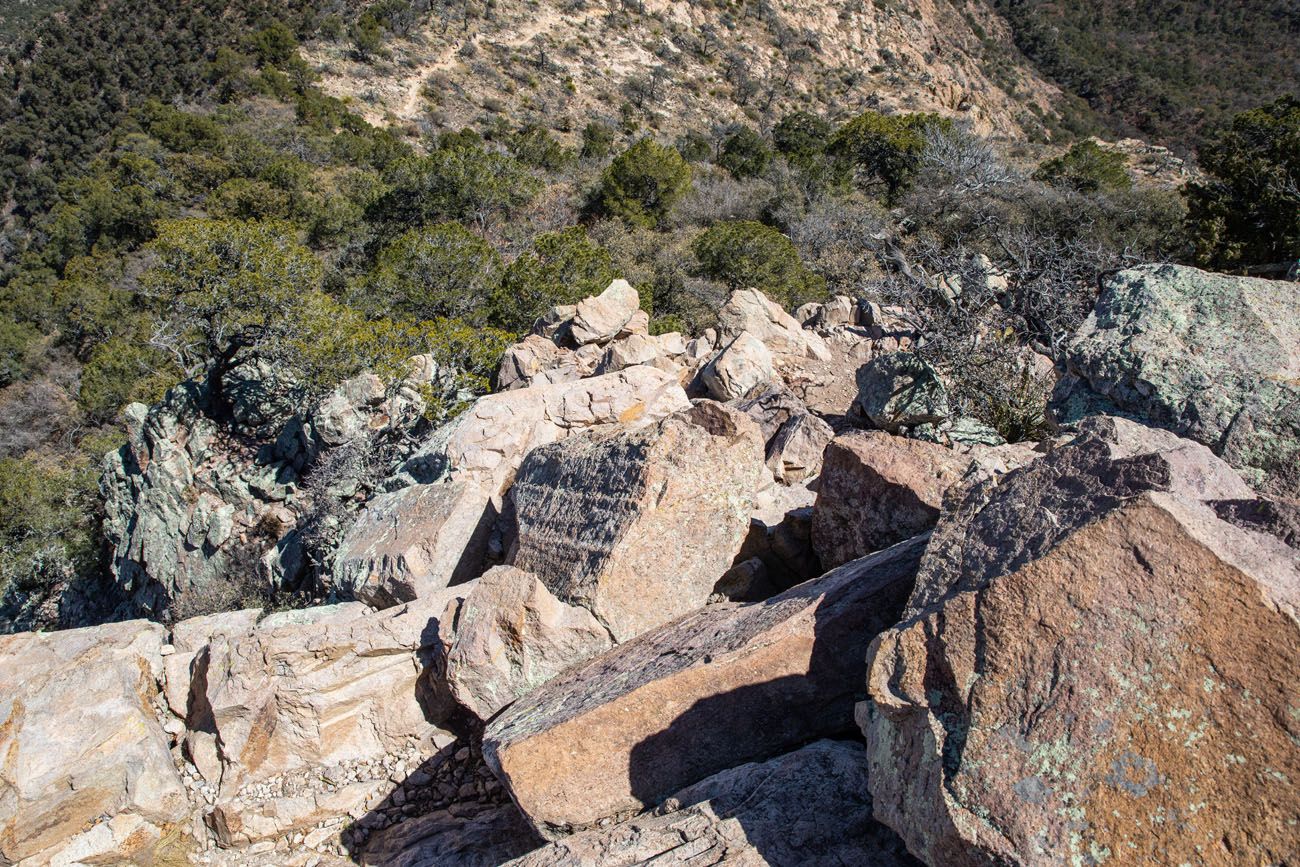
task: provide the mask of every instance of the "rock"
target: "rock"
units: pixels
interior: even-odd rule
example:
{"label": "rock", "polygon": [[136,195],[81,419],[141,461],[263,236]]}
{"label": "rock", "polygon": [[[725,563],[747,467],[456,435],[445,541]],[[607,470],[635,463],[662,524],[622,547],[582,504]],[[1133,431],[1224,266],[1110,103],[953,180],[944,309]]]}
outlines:
{"label": "rock", "polygon": [[619,335],[639,310],[639,297],[635,289],[624,280],[614,280],[599,296],[585,299],[578,304],[568,331],[578,345],[597,343],[604,344]]}
{"label": "rock", "polygon": [[959,417],[936,424],[921,424],[908,431],[907,435],[912,438],[953,448],[976,446],[986,446],[995,447],[1005,445],[1007,441],[993,428],[971,417]]}
{"label": "rock", "polygon": [[558,305],[551,308],[534,323],[531,333],[561,345],[573,345],[569,334],[569,328],[577,309],[577,305]]}
{"label": "rock", "polygon": [[[29,857],[42,864],[66,847],[69,859],[79,851],[91,854],[96,849],[119,861],[132,858],[134,846],[156,836],[160,827],[181,821],[188,812],[187,796],[169,751],[170,739],[162,728],[152,706],[158,697],[165,629],[141,620],[66,631],[0,636],[0,822],[0,862],[13,863]],[[78,837],[100,818],[110,819],[109,828],[93,837]]]}
{"label": "rock", "polygon": [[877,818],[899,831],[913,853],[929,863],[952,865],[1094,863],[1110,857],[1124,863],[1286,862],[1300,846],[1300,756],[1295,698],[1300,692],[1300,555],[1275,538],[1223,523],[1203,501],[1243,486],[1205,447],[1132,424],[1100,418],[1074,442],[993,483],[976,486],[944,513],[925,558],[911,617],[877,638],[869,652],[869,699],[859,712],[871,759],[869,781]]}
{"label": "rock", "polygon": [[779,754],[815,738],[832,736],[852,729],[851,707],[865,677],[864,654],[872,635],[894,623],[909,591],[925,539],[915,540],[849,565],[762,603],[717,603],[643,635],[557,677],[504,710],[487,726],[483,756],[542,835],[551,837],[656,806],[675,791],[727,768]]}
{"label": "rock", "polygon": [[497,517],[490,490],[480,486],[474,478],[467,476],[432,484],[415,485],[372,497],[343,538],[335,554],[333,573],[335,587],[372,606],[383,608],[425,596],[475,577],[483,571],[487,545]]}
{"label": "rock", "polygon": [[610,635],[586,609],[568,605],[555,598],[535,575],[504,565],[487,571],[466,598],[456,619],[455,636],[447,656],[446,677],[456,700],[481,719],[488,719],[501,708],[575,664],[593,656],[612,646]]}
{"label": "rock", "polygon": [[633,334],[608,344],[597,368],[600,373],[612,372],[636,365],[652,363],[659,358],[660,350],[656,340],[642,334]]}
{"label": "rock", "polygon": [[561,601],[588,608],[619,642],[706,603],[715,582],[730,566],[743,538],[753,495],[763,475],[762,444],[757,427],[742,414],[708,401],[655,424],[631,430],[593,431],[533,450],[520,468],[513,491],[518,539],[513,565],[536,574]]}
{"label": "rock", "polygon": [[374,409],[383,402],[386,394],[383,380],[371,373],[364,373],[344,382],[334,388],[314,411],[312,419],[312,431],[326,446],[337,446],[357,439],[372,429],[375,419]]}
{"label": "rock", "polygon": [[430,483],[456,475],[473,475],[496,497],[509,486],[523,456],[535,447],[559,440],[576,431],[595,426],[651,424],[691,405],[675,376],[644,365],[588,379],[536,386],[483,397],[438,433],[406,462],[405,473],[413,482]]}
{"label": "rock", "polygon": [[722,348],[701,371],[701,380],[710,397],[723,402],[743,398],[759,386],[772,380],[775,375],[771,354],[760,340],[747,332],[742,332]]}
{"label": "rock", "polygon": [[348,783],[325,792],[305,791],[299,794],[223,801],[218,803],[207,817],[207,821],[216,827],[218,842],[226,848],[247,847],[243,851],[256,850],[257,846],[269,847],[285,835],[348,815],[352,812],[365,812],[367,804],[379,799],[392,786],[388,780],[368,780]]}
{"label": "rock", "polygon": [[1148,265],[1124,271],[1106,278],[1094,311],[1075,335],[1067,354],[1067,373],[1058,385],[1050,407],[1060,421],[1070,422],[1097,411],[1129,416],[1210,446],[1255,485],[1282,496],[1300,497],[1300,375],[1300,316],[1296,309],[1295,283],[1211,274],[1188,267]]}
{"label": "rock", "polygon": [[911,867],[916,864],[894,833],[874,820],[867,788],[867,761],[862,745],[843,741],[818,740],[801,749],[761,763],[749,763],[719,773],[672,795],[659,810],[611,827],[575,834],[509,862],[512,867],[547,867],[578,864],[599,864],[614,867],[645,864],[776,865],[810,865],[814,867]]}
{"label": "rock", "polygon": [[497,375],[497,389],[502,392],[527,387],[538,381],[549,383],[570,381],[583,377],[592,371],[581,368],[576,353],[556,345],[552,340],[533,334],[506,350],[499,365]]}
{"label": "rock", "polygon": [[359,863],[373,867],[441,867],[454,864],[458,867],[495,867],[537,846],[536,836],[512,804],[499,804],[468,811],[460,811],[459,816],[443,810],[410,819],[374,834],[367,845]]}
{"label": "rock", "polygon": [[782,359],[780,374],[785,384],[803,403],[809,411],[836,424],[844,417],[849,415],[856,402],[858,393],[856,371],[876,355],[899,348],[897,341],[889,340],[874,342],[856,329],[838,328],[826,334],[825,342],[831,355],[829,360],[806,358],[794,360],[787,356]]}
{"label": "rock", "polygon": [[192,678],[192,664],[196,653],[218,635],[227,634],[240,634],[253,628],[262,614],[262,608],[253,608],[194,617],[177,623],[172,627],[171,638],[172,654],[165,656],[162,662],[165,676],[164,692],[169,709],[182,720],[188,715]]}
{"label": "rock", "polygon": [[776,518],[751,516],[750,530],[737,558],[756,558],[765,566],[765,577],[774,589],[766,595],[785,590],[821,574],[825,571],[812,546],[811,533],[813,509],[806,505],[797,505]]}
{"label": "rock", "polygon": [[219,745],[221,798],[227,802],[244,788],[296,769],[383,756],[403,750],[408,739],[426,736],[434,729],[427,716],[435,713],[419,682],[430,652],[440,652],[438,629],[443,610],[473,589],[470,583],[392,610],[365,613],[359,604],[337,612],[326,609],[320,618],[298,616],[298,622],[279,624],[269,620],[241,635],[216,637],[195,659],[195,682],[204,686],[191,705],[189,749],[202,749],[206,734]]}
{"label": "rock", "polygon": [[723,337],[734,339],[746,332],[767,346],[773,354],[801,356],[830,360],[830,353],[824,342],[818,335],[801,327],[798,321],[756,289],[735,290],[727,302],[718,312],[719,329]]}
{"label": "rock", "polygon": [[848,433],[835,438],[826,449],[811,526],[812,544],[824,568],[831,568],[924,532],[937,522],[945,491],[961,479],[972,460],[942,446],[873,431]]}
{"label": "rock", "polygon": [[946,389],[933,368],[916,354],[905,352],[896,352],[877,357],[857,371],[858,404],[868,421],[876,428],[892,433],[923,424],[935,424],[944,421],[950,413]]}
{"label": "rock", "polygon": [[649,326],[650,322],[649,315],[644,309],[638,309],[632,315],[620,331],[618,337],[621,338],[634,335],[649,336]]}
{"label": "rock", "polygon": [[798,398],[782,385],[772,385],[752,397],[740,401],[735,405],[759,424],[766,443],[766,462],[775,479],[787,484],[794,484],[816,475],[820,471],[823,450],[834,435],[830,425],[810,413]]}

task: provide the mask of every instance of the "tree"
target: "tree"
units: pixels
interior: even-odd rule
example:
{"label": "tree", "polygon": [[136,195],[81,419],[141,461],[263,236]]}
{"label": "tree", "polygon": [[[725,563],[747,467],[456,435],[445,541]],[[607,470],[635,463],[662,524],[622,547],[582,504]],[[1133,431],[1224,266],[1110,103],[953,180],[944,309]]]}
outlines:
{"label": "tree", "polygon": [[482,322],[501,277],[502,264],[499,256],[489,244],[457,223],[446,223],[435,226],[412,229],[399,236],[381,251],[375,268],[360,284],[358,305],[377,314],[406,316],[419,320],[454,317],[475,323]]}
{"label": "tree", "polygon": [[718,223],[703,232],[693,243],[692,249],[699,263],[700,275],[724,282],[731,289],[752,287],[760,289],[779,304],[789,307],[824,298],[826,293],[824,280],[807,269],[790,239],[775,229],[755,221],[727,221]]}
{"label": "tree", "polygon": [[808,112],[796,111],[784,116],[773,130],[773,140],[778,152],[797,165],[803,165],[814,160],[825,151],[831,135],[832,127],[828,122]]}
{"label": "tree", "polygon": [[888,199],[893,200],[909,183],[919,167],[920,156],[925,146],[926,131],[935,127],[948,128],[952,122],[933,114],[914,114],[884,115],[874,111],[867,111],[847,123],[832,135],[827,151],[836,158],[842,169],[854,175],[859,184],[866,188],[884,185]]}
{"label": "tree", "polygon": [[451,220],[472,221],[485,229],[493,218],[531,201],[540,189],[540,182],[516,160],[506,155],[488,151],[481,145],[454,139],[425,156],[409,156],[398,160],[386,169],[383,178],[389,190],[370,207],[371,219],[402,228]]}
{"label": "tree", "polygon": [[218,376],[244,350],[285,360],[293,338],[301,334],[307,307],[318,292],[322,271],[320,261],[296,241],[292,229],[283,223],[189,219],[162,222],[157,238],[147,246],[156,263],[142,276],[142,288],[155,303],[158,319],[152,344],[171,355],[186,374],[193,377],[210,360]]}
{"label": "tree", "polygon": [[491,324],[508,331],[522,332],[531,326],[536,319],[554,305],[574,303],[586,297],[596,295],[603,291],[615,277],[608,252],[590,240],[583,228],[575,226],[560,231],[541,234],[533,242],[533,249],[521,255],[507,267],[492,306]]}
{"label": "tree", "polygon": [[1123,155],[1103,149],[1094,140],[1085,140],[1074,145],[1063,155],[1044,161],[1035,172],[1035,179],[1055,186],[1066,187],[1085,193],[1108,192],[1131,189],[1132,181],[1127,171]]}
{"label": "tree", "polygon": [[580,153],[581,159],[603,160],[610,152],[615,138],[615,130],[607,124],[594,120],[586,125],[583,131],[582,145]]}
{"label": "tree", "polygon": [[1230,126],[1198,154],[1208,179],[1188,186],[1191,228],[1198,260],[1204,264],[1233,267],[1279,263],[1293,264],[1300,256],[1300,96],[1288,96],[1262,107],[1236,115]]}
{"label": "tree", "polygon": [[355,50],[359,57],[365,59],[381,52],[383,48],[382,29],[379,22],[369,10],[362,13],[352,27],[351,34]]}
{"label": "tree", "polygon": [[638,142],[614,159],[603,175],[600,190],[600,200],[607,212],[638,225],[654,226],[659,224],[690,186],[692,173],[690,167],[675,149],[661,146],[648,137]]}
{"label": "tree", "polygon": [[756,177],[764,173],[772,158],[772,152],[760,135],[748,126],[742,126],[723,141],[718,162],[720,166],[726,169],[737,179]]}

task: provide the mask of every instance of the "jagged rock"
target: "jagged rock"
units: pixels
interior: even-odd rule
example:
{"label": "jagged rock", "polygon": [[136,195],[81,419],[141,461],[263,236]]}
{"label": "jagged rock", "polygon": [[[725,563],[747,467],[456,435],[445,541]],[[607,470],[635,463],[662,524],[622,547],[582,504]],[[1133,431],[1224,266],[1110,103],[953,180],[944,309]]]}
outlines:
{"label": "jagged rock", "polygon": [[560,600],[588,608],[619,642],[704,604],[718,578],[727,570],[741,544],[755,491],[763,474],[762,443],[757,427],[741,413],[708,401],[654,424],[633,430],[593,431],[533,450],[520,468],[513,492],[519,540],[512,564],[536,574]]}
{"label": "jagged rock", "polygon": [[769,516],[752,516],[749,531],[737,559],[752,558],[759,560],[765,566],[765,577],[773,589],[769,596],[820,575],[825,571],[812,546],[811,533],[813,510],[809,505],[797,504],[774,519]]}
{"label": "jagged rock", "polygon": [[165,676],[164,691],[169,709],[182,720],[187,717],[192,679],[192,664],[196,654],[218,634],[241,634],[253,628],[263,613],[261,608],[252,608],[195,617],[176,623],[172,628],[170,639],[172,653],[163,657],[162,662]]}
{"label": "jagged rock", "polygon": [[735,405],[759,424],[766,443],[766,462],[775,479],[788,484],[794,484],[816,475],[820,471],[823,450],[834,435],[830,425],[810,413],[800,400],[784,386],[774,385],[749,398],[740,401]]}
{"label": "jagged rock", "polygon": [[572,341],[569,335],[569,328],[577,309],[577,305],[558,305],[551,308],[534,323],[531,333],[560,345],[572,345]]}
{"label": "jagged rock", "polygon": [[578,345],[597,343],[604,344],[618,336],[630,322],[639,309],[639,297],[635,289],[624,280],[615,280],[599,295],[579,302],[569,327],[569,334]]}
{"label": "jagged rock", "polygon": [[486,729],[483,755],[539,832],[551,837],[658,805],[673,792],[727,768],[778,754],[815,738],[833,736],[852,728],[851,707],[865,676],[864,653],[872,635],[894,623],[909,590],[925,540],[918,539],[849,565],[762,603],[718,603],[643,635],[557,677],[505,709]]}
{"label": "jagged rock", "polygon": [[562,439],[576,431],[595,426],[650,424],[691,405],[676,377],[651,367],[640,365],[625,370],[578,381],[535,386],[481,398],[437,434],[407,461],[405,471],[415,482],[430,483],[457,474],[472,474],[497,496],[510,484],[522,458],[533,448]]}
{"label": "jagged rock", "polygon": [[759,386],[772,380],[775,375],[772,357],[767,347],[755,336],[747,332],[741,332],[720,350],[701,371],[701,380],[710,397],[723,402],[743,398]]}
{"label": "jagged rock", "polygon": [[297,374],[290,369],[264,358],[249,357],[241,360],[221,375],[220,390],[230,413],[235,430],[244,435],[260,439],[271,437],[292,417],[297,407],[297,392],[301,385]]}
{"label": "jagged rock", "polygon": [[1053,396],[1052,409],[1066,423],[1097,412],[1125,415],[1175,432],[1213,448],[1255,485],[1289,497],[1300,496],[1300,322],[1294,283],[1212,274],[1186,267],[1149,265],[1123,271],[1107,278],[1095,309],[1074,337],[1067,355],[1067,372]]}
{"label": "jagged rock", "polygon": [[856,371],[876,355],[899,348],[896,341],[873,341],[857,329],[837,328],[827,333],[825,340],[831,356],[829,360],[810,358],[793,360],[788,356],[782,359],[781,378],[789,389],[802,401],[809,411],[833,422],[850,414],[858,395]]}
{"label": "jagged rock", "polygon": [[1113,857],[1122,863],[1177,864],[1209,860],[1284,863],[1300,847],[1300,757],[1295,697],[1300,691],[1300,555],[1274,538],[1222,522],[1202,500],[1239,492],[1243,484],[1202,446],[1139,426],[1101,418],[1072,443],[1001,479],[974,486],[945,512],[926,555],[909,618],[879,637],[870,649],[869,698],[858,714],[868,740],[875,815],[901,833],[912,852],[930,863],[954,865],[1087,863]]}
{"label": "jagged rock", "polygon": [[879,431],[857,432],[837,436],[825,450],[816,503],[812,513],[812,545],[825,568],[830,568],[889,546],[929,529],[937,522],[946,489],[960,480],[972,460],[940,445],[895,436]]}
{"label": "jagged rock", "polygon": [[994,428],[976,419],[968,417],[960,417],[935,424],[922,424],[908,431],[908,437],[953,448],[976,446],[986,446],[995,447],[1005,445],[1007,441]]}
{"label": "jagged rock", "polygon": [[632,334],[608,344],[596,369],[601,373],[613,372],[636,365],[653,363],[660,355],[660,348],[655,340],[643,334]]}
{"label": "jagged rock", "polygon": [[638,309],[632,315],[622,328],[617,336],[621,338],[634,335],[649,336],[650,315],[643,309]]}
{"label": "jagged rock", "polygon": [[554,597],[535,575],[504,565],[485,572],[465,599],[456,618],[454,639],[447,655],[446,677],[455,699],[481,719],[487,719],[507,704],[575,664],[606,650],[614,643],[606,629],[584,608],[567,605]]}
{"label": "jagged rock", "polygon": [[[78,851],[107,850],[109,860],[130,860],[166,825],[182,821],[189,811],[185,791],[169,751],[170,740],[155,715],[152,702],[158,697],[165,629],[141,620],[45,634],[32,632],[0,637],[0,822],[0,861],[10,863],[31,857],[34,864],[63,856],[68,864]],[[90,837],[79,836],[101,817],[110,820],[108,829]]]}
{"label": "jagged rock", "polygon": [[946,388],[933,368],[916,354],[905,352],[894,352],[875,358],[857,371],[858,404],[868,421],[876,428],[893,433],[922,424],[935,424],[945,421],[950,413]]}
{"label": "jagged rock", "polygon": [[479,485],[472,477],[466,476],[431,484],[411,486],[372,497],[344,537],[335,552],[333,575],[335,586],[374,607],[387,607],[428,595],[481,574],[488,544],[498,513],[492,502],[492,491]]}
{"label": "jagged rock", "polygon": [[727,302],[718,312],[719,329],[723,337],[734,339],[746,332],[764,344],[773,354],[799,356],[830,360],[830,354],[825,342],[816,334],[803,328],[797,320],[755,288],[734,291]]}
{"label": "jagged rock", "polygon": [[773,865],[813,865],[817,867],[912,867],[918,863],[908,855],[897,835],[872,819],[872,806],[867,790],[867,761],[862,746],[851,742],[821,740],[767,762],[746,764],[724,771],[673,794],[660,809],[609,828],[578,833],[509,862],[512,867],[546,867],[581,864],[627,867],[646,864]]}
{"label": "jagged rock", "polygon": [[[322,401],[313,414],[312,428],[317,437],[327,446],[337,446],[356,439],[373,429],[377,420],[375,408],[384,401],[386,394],[385,385],[379,377],[369,373],[364,373],[340,384]],[[382,413],[377,419],[386,420]]]}
{"label": "jagged rock", "polygon": [[258,799],[233,799],[220,802],[205,816],[205,820],[213,830],[219,844],[226,848],[245,847],[265,841],[274,841],[301,829],[306,829],[365,809],[366,805],[380,799],[393,785],[388,779],[350,782],[322,792],[304,792],[300,794]]}
{"label": "jagged rock", "polygon": [[442,867],[455,864],[459,867],[495,867],[533,848],[537,842],[535,835],[514,806],[510,804],[498,804],[476,809],[441,810],[413,818],[384,830],[372,837],[359,862],[368,867]]}
{"label": "jagged rock", "polygon": [[570,350],[558,346],[550,339],[534,334],[507,349],[502,358],[497,373],[497,389],[502,392],[527,387],[537,382],[548,383],[572,381],[590,373],[580,365],[577,354]]}
{"label": "jagged rock", "polygon": [[444,610],[472,590],[472,582],[395,609],[373,613],[354,603],[341,610],[319,609],[296,613],[286,623],[268,618],[253,630],[234,636],[217,636],[196,656],[194,680],[198,688],[191,699],[187,747],[191,754],[206,748],[204,741],[215,738],[220,764],[220,792],[225,802],[237,796],[242,788],[295,769],[367,757],[380,757],[404,747],[408,739],[428,737],[434,729],[428,718],[435,710],[417,684],[428,653],[440,650],[438,627]]}

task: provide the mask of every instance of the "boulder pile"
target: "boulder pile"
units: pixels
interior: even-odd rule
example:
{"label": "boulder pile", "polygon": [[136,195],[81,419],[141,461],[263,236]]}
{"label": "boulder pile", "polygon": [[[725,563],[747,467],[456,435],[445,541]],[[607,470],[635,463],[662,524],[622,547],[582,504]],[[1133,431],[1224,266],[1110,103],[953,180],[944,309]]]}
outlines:
{"label": "boulder pile", "polygon": [[[1043,443],[1010,443],[953,411],[941,373],[921,359],[907,312],[839,298],[789,314],[756,290],[735,291],[705,336],[651,335],[636,292],[622,280],[576,305],[552,309],[502,360],[495,392],[415,441],[340,527],[328,573],[338,602],[300,610],[235,610],[162,625],[142,619],[0,642],[0,864],[386,865],[753,864],[804,865],[1287,864],[1300,848],[1300,508],[1289,487],[1286,403],[1300,325],[1269,284],[1146,267],[1114,276],[1075,342],[1056,399],[1061,429]],[[111,461],[119,577],[150,604],[209,585],[238,562],[227,545],[263,518],[269,502],[228,482],[254,466],[277,467],[294,527],[293,458],[241,464],[180,391],[139,414],[133,444]],[[344,385],[300,431],[299,449],[328,449],[401,414],[401,393],[361,377]],[[1269,351],[1247,358],[1229,336],[1186,326],[1191,312],[1220,328],[1250,328]],[[270,424],[271,409],[244,414],[249,430]]]}

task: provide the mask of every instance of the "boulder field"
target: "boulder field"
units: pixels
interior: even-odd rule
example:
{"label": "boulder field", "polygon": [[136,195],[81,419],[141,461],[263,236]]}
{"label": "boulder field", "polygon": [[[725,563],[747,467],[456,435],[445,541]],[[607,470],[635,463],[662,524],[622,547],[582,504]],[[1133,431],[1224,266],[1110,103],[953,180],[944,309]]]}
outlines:
{"label": "boulder field", "polygon": [[[1041,442],[1009,444],[958,411],[905,312],[842,297],[787,313],[755,289],[735,291],[705,335],[651,335],[634,288],[618,280],[599,296],[552,310],[502,358],[495,391],[388,459],[383,482],[341,515],[325,569],[332,604],[273,612],[244,608],[164,623],[135,618],[64,632],[0,636],[0,865],[529,865],[1289,865],[1300,852],[1300,512],[1294,396],[1300,333],[1292,286],[1152,265],[1108,277],[1094,312],[1068,346],[1053,401],[1057,431]],[[364,441],[365,432],[411,422],[438,370],[415,358],[409,378],[390,387],[369,374],[339,386],[310,416],[269,431],[270,409],[242,412],[241,446],[202,413],[204,390],[190,384],[128,414],[132,442],[105,462],[114,576],[139,615],[209,596],[240,568],[272,583],[298,571],[292,539],[306,527],[312,461]]]}

